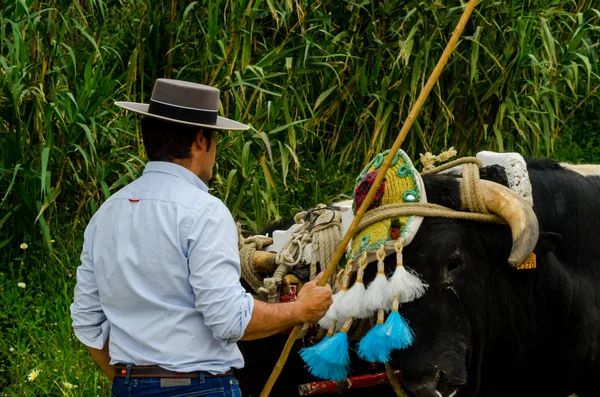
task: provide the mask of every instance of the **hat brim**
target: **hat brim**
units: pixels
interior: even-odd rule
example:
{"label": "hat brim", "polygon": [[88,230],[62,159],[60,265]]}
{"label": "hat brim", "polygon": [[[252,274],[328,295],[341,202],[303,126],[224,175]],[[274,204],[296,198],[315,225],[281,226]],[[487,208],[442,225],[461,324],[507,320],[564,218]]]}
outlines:
{"label": "hat brim", "polygon": [[115,102],[116,105],[122,108],[145,116],[164,120],[187,125],[191,125],[201,127],[205,127],[213,129],[228,130],[246,130],[250,128],[249,126],[230,119],[218,116],[216,124],[206,124],[190,122],[166,117],[154,114],[148,112],[149,105],[147,104],[132,102]]}

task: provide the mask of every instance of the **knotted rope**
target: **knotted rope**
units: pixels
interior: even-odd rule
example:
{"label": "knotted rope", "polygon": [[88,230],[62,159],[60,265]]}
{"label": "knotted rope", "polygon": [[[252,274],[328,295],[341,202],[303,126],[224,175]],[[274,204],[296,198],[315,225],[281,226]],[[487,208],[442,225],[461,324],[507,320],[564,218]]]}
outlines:
{"label": "knotted rope", "polygon": [[437,162],[444,162],[453,157],[456,156],[457,152],[452,146],[451,148],[443,152],[436,156],[429,152],[424,153],[426,154],[420,154],[420,156],[422,167],[422,174],[428,173],[430,171],[434,170],[434,164]]}
{"label": "knotted rope", "polygon": [[[310,280],[314,279],[319,271],[323,269],[329,261],[341,238],[341,213],[323,204],[319,204],[314,208],[306,211],[302,211],[295,215],[294,219],[296,223],[302,225],[299,229],[294,232],[277,255],[276,262],[279,265],[272,278],[276,288],[280,285],[282,279],[289,271],[293,267],[301,263],[304,255],[304,251],[308,244],[312,244],[310,271]],[[265,279],[265,282],[271,283],[271,280]]]}
{"label": "knotted rope", "polygon": [[452,147],[447,151],[443,152],[437,156],[433,156],[429,152],[424,155],[420,155],[424,164],[422,175],[438,173],[452,168],[462,164],[462,175],[463,177],[461,185],[461,201],[466,208],[471,212],[487,214],[489,213],[486,207],[481,193],[479,187],[479,170],[482,166],[481,161],[475,157],[464,157],[434,168],[434,163],[443,159],[448,159],[456,155],[456,151]]}
{"label": "knotted rope", "polygon": [[272,244],[273,240],[271,237],[257,235],[246,238],[245,239],[241,231],[241,226],[239,222],[236,222],[238,233],[238,247],[239,251],[242,277],[256,293],[263,284],[263,279],[257,275],[252,266],[254,254],[257,250],[261,250],[266,246]]}
{"label": "knotted rope", "polygon": [[[312,230],[312,252],[310,274],[310,280],[314,279],[319,271],[323,271],[331,259],[334,252],[341,239],[341,211],[336,211],[331,208],[321,205],[316,208],[327,209],[321,213],[317,219]],[[333,281],[333,274],[330,283]],[[316,267],[319,263],[319,268]]]}
{"label": "knotted rope", "polygon": [[295,230],[278,253],[275,260],[278,265],[273,274],[269,277],[261,278],[256,275],[252,266],[252,260],[255,250],[261,250],[265,246],[272,244],[272,238],[259,235],[245,238],[241,234],[241,230],[238,223],[240,256],[242,267],[242,276],[263,301],[274,302],[279,302],[279,288],[283,279],[293,267],[303,264],[304,252],[308,245],[312,244],[310,268],[310,280],[314,279],[319,271],[323,270],[329,261],[341,238],[341,213],[321,203],[316,207],[306,211],[302,211],[295,215],[294,221],[302,226]]}

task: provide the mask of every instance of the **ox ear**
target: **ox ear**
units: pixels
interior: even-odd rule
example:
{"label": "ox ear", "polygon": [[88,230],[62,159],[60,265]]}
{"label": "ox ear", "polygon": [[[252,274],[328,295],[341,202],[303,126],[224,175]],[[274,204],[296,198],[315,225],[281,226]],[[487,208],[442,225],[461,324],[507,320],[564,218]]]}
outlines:
{"label": "ox ear", "polygon": [[534,252],[537,257],[541,257],[549,252],[553,251],[562,240],[562,236],[559,234],[551,232],[540,232],[539,235],[536,247],[535,246]]}

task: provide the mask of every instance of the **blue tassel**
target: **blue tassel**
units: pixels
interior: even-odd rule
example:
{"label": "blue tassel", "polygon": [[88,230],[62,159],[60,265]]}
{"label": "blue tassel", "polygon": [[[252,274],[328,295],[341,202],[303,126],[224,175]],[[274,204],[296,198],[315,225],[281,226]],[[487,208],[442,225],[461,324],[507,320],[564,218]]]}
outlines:
{"label": "blue tassel", "polygon": [[384,314],[382,309],[379,310],[377,323],[360,341],[358,347],[358,354],[361,359],[371,362],[385,363],[390,360],[390,355],[393,350],[402,349],[408,347],[414,341],[414,335],[412,330],[404,318],[397,311],[398,305],[397,300],[394,300],[394,307],[384,324],[383,319]]}
{"label": "blue tassel", "polygon": [[360,358],[370,362],[385,363],[390,360],[389,352],[385,343],[385,336],[383,328],[383,324],[376,324],[361,340],[358,345],[357,353]]}
{"label": "blue tassel", "polygon": [[393,310],[388,317],[382,328],[382,332],[385,336],[385,344],[388,352],[399,349],[403,349],[411,345],[414,340],[414,333],[404,318],[399,313],[397,310]]}
{"label": "blue tassel", "polygon": [[309,368],[313,366],[320,361],[319,355],[328,340],[332,338],[329,334],[323,338],[319,343],[314,345],[310,347],[302,348],[299,352],[300,355]]}
{"label": "blue tassel", "polygon": [[349,369],[350,359],[348,349],[348,338],[347,333],[351,323],[351,319],[349,319],[340,332],[333,336],[324,338],[320,343],[314,346],[300,350],[300,355],[307,365],[308,371],[313,375],[322,379],[335,380],[342,380],[347,378]]}

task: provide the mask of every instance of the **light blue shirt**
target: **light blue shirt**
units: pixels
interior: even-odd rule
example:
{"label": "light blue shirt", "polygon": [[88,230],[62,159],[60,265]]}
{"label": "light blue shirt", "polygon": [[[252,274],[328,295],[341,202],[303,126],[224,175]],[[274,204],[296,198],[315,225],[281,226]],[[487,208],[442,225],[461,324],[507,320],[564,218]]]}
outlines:
{"label": "light blue shirt", "polygon": [[112,364],[121,362],[142,365],[157,364],[166,369],[180,372],[201,371],[223,373],[232,368],[242,368],[245,363],[236,343],[243,335],[253,310],[254,300],[241,286],[237,228],[230,212],[222,202],[208,193],[208,187],[189,170],[174,163],[149,161],[141,177],[110,197],[95,214],[86,228],[71,313],[75,335],[87,346],[101,350],[110,334],[109,351]]}

